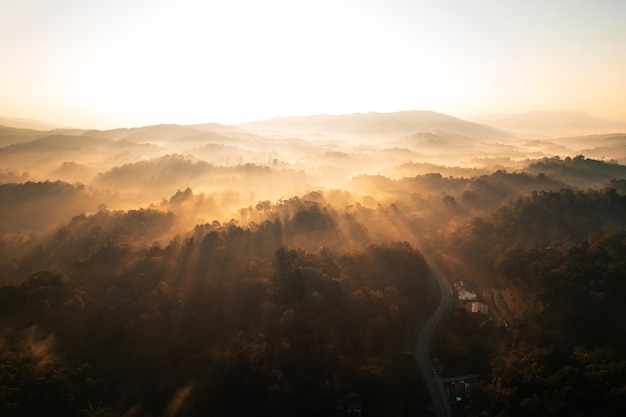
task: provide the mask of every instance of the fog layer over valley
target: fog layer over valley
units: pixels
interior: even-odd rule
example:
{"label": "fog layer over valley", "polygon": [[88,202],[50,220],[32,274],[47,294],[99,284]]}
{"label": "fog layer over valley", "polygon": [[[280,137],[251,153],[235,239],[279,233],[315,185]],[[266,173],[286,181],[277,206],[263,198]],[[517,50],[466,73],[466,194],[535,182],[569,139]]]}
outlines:
{"label": "fog layer over valley", "polygon": [[[37,222],[43,226],[49,214],[49,227],[55,227],[77,213],[95,213],[100,204],[114,210],[161,206],[178,192],[189,188],[202,199],[195,204],[202,206],[203,215],[190,222],[229,221],[241,207],[255,206],[259,201],[286,199],[314,190],[340,189],[351,193],[351,204],[365,198],[378,202],[386,193],[378,184],[371,192],[365,182],[375,181],[377,175],[396,182],[410,177],[421,184],[414,184],[411,193],[425,197],[449,194],[459,198],[459,190],[472,191],[472,181],[496,171],[545,173],[548,180],[581,187],[607,185],[612,178],[619,178],[620,164],[626,162],[626,135],[617,133],[600,135],[549,139],[521,138],[501,130],[432,112],[411,111],[396,113],[376,113],[335,116],[286,117],[234,126],[211,124],[189,126],[165,125],[103,131],[62,130],[42,131],[0,127],[0,183],[25,185],[4,188],[2,192],[14,197],[2,199],[5,204],[41,206],[47,197],[54,209]],[[572,162],[555,160],[554,156],[573,157],[580,155],[607,162],[572,171]],[[67,183],[76,197],[63,197],[51,189],[62,185],[40,185],[42,192],[31,192],[32,182],[57,182]],[[19,231],[20,220],[3,223],[3,230]],[[434,184],[431,173],[458,180]],[[25,212],[26,223],[32,217]]]}
{"label": "fog layer over valley", "polygon": [[461,299],[436,333],[431,347],[435,370],[443,378],[474,374],[471,395],[452,401],[454,415],[624,415],[626,400],[626,292],[626,129],[582,115],[564,128],[565,114],[551,127],[544,113],[474,119],[495,122],[490,126],[424,110],[393,113],[283,117],[237,125],[162,125],[101,131],[72,129],[34,130],[42,125],[29,121],[28,129],[0,125],[0,366],[0,416],[47,415],[82,416],[331,415],[359,406],[365,415],[423,415],[431,412],[428,393],[411,352],[420,327],[438,303],[439,295],[425,259],[433,260],[451,284],[473,293],[488,309],[488,315],[468,313]]}

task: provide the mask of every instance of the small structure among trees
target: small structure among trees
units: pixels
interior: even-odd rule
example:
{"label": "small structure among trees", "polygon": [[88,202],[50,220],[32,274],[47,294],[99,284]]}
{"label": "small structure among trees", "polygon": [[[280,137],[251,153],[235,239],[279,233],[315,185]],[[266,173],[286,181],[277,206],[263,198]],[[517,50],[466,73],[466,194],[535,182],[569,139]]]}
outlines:
{"label": "small structure among trees", "polygon": [[465,304],[466,310],[470,313],[478,313],[487,315],[488,313],[488,305],[484,303],[475,301],[470,301]]}

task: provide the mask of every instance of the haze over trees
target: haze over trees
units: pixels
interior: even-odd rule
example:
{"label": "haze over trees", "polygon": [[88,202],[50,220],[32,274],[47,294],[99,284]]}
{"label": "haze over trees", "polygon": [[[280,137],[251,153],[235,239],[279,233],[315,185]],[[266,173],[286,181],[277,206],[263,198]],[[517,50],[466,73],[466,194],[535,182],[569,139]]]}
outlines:
{"label": "haze over trees", "polygon": [[430,400],[412,352],[419,327],[437,305],[438,295],[423,254],[434,261],[452,284],[460,282],[489,306],[489,317],[465,314],[461,301],[433,339],[432,353],[439,356],[442,376],[462,371],[478,373],[467,398],[454,409],[456,415],[623,415],[626,408],[626,215],[626,134],[602,129],[590,136],[562,137],[526,136],[492,127],[428,111],[282,118],[239,125],[164,125],[104,131],[65,129],[39,130],[0,126],[0,416],[74,416],[341,415],[357,403],[365,416],[429,415]]}

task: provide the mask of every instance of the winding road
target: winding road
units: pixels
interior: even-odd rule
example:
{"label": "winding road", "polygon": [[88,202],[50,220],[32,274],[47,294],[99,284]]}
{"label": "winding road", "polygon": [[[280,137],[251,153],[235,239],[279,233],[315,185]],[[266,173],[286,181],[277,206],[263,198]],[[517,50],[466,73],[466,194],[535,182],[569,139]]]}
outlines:
{"label": "winding road", "polygon": [[444,382],[439,376],[434,373],[434,369],[428,355],[428,346],[434,329],[439,322],[450,309],[453,302],[452,291],[448,283],[441,273],[425,255],[424,258],[434,278],[438,285],[441,295],[439,304],[428,320],[423,324],[416,343],[414,352],[433,403],[434,412],[437,417],[451,417],[452,413],[445,389]]}

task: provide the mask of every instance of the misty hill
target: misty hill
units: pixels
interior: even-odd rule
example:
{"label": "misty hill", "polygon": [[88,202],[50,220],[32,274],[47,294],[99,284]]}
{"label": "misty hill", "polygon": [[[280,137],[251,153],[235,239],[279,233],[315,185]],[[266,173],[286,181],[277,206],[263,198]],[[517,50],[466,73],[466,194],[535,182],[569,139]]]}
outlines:
{"label": "misty hill", "polygon": [[0,147],[9,146],[9,145],[27,142],[40,138],[51,135],[67,134],[68,135],[77,135],[82,134],[83,131],[71,129],[66,129],[46,130],[46,131],[22,128],[5,126],[0,124]]}
{"label": "misty hill", "polygon": [[102,185],[115,185],[116,188],[123,187],[144,187],[155,186],[162,187],[187,181],[196,180],[198,177],[210,174],[215,170],[214,166],[203,161],[193,161],[180,155],[169,155],[164,157],[151,160],[121,165],[99,175],[96,183]]}
{"label": "misty hill", "polygon": [[23,183],[28,181],[32,181],[36,179],[28,173],[24,172],[20,172],[10,169],[0,169],[0,184],[15,183]]}
{"label": "misty hill", "polygon": [[66,128],[68,127],[48,123],[37,120],[32,119],[18,118],[0,117],[0,125],[10,127],[22,129],[29,129],[43,131],[47,131],[57,129]]}
{"label": "misty hill", "polygon": [[92,178],[98,173],[97,169],[78,163],[65,161],[62,165],[50,173],[51,176],[55,178],[68,178],[78,182],[87,178]]}
{"label": "misty hill", "polygon": [[170,154],[162,157],[121,165],[99,175],[92,181],[94,186],[106,188],[125,194],[136,201],[148,202],[158,200],[181,189],[189,187],[195,190],[210,192],[222,191],[222,205],[229,208],[234,204],[248,204],[254,202],[255,196],[267,196],[263,198],[275,198],[288,190],[307,184],[307,173],[286,168],[274,169],[268,166],[248,163],[234,166],[221,166],[179,154]]}
{"label": "misty hill", "polygon": [[611,134],[601,134],[543,139],[531,139],[520,142],[516,144],[517,149],[521,152],[527,155],[551,157],[556,155],[565,157],[567,156],[584,155],[595,159],[615,161],[621,164],[626,163],[626,134],[620,133],[615,133]]}
{"label": "misty hill", "polygon": [[26,172],[52,179],[58,179],[85,182],[90,181],[90,176],[81,178],[58,176],[57,174],[68,171],[57,171],[66,163],[71,162],[92,168],[107,169],[113,166],[137,160],[143,157],[151,156],[159,152],[163,153],[159,148],[153,145],[136,143],[124,140],[116,141],[80,132],[59,133],[54,132],[40,132],[34,139],[11,144],[0,149],[0,166],[19,172]]}
{"label": "misty hill", "polygon": [[123,140],[142,143],[147,142],[165,142],[180,141],[190,137],[192,138],[205,133],[220,135],[220,137],[231,136],[235,137],[246,133],[236,126],[228,126],[215,123],[208,123],[206,124],[188,125],[164,124],[131,128],[124,128],[100,131],[96,130],[88,132],[91,136],[106,138],[112,140]]}
{"label": "misty hill", "polygon": [[425,151],[449,152],[453,150],[456,152],[462,150],[469,150],[474,148],[476,141],[470,137],[456,134],[452,134],[447,132],[436,129],[428,132],[421,132],[404,138],[404,143]]}
{"label": "misty hill", "polygon": [[82,212],[95,211],[99,205],[110,199],[110,194],[102,191],[97,191],[80,184],[69,184],[61,181],[49,182],[35,182],[29,181],[21,184],[12,183],[0,185],[0,232],[17,232],[21,231],[38,232],[57,226],[73,216]]}
{"label": "misty hill", "polygon": [[17,128],[0,125],[0,147],[2,147],[17,143],[27,142],[42,136],[41,132],[28,129]]}
{"label": "misty hill", "polygon": [[626,163],[626,134],[606,134],[604,135],[594,135],[588,136],[563,138],[554,140],[555,143],[570,147],[575,147],[581,150],[577,153],[599,159],[603,159],[616,160],[622,164]]}
{"label": "misty hill", "polygon": [[619,180],[626,179],[626,166],[586,158],[581,155],[573,158],[568,157],[564,159],[558,157],[546,158],[532,163],[524,170],[530,173],[539,174],[544,174],[549,177],[581,188],[599,186],[607,186],[611,180]]}
{"label": "misty hill", "polygon": [[67,149],[90,148],[111,143],[110,141],[92,136],[65,134],[51,134],[49,135],[45,135],[27,143],[18,144],[12,145],[12,147],[22,149],[35,148],[41,151],[50,150]]}
{"label": "misty hill", "polygon": [[104,146],[108,146],[110,142],[96,138],[86,138],[80,135],[52,134],[47,133],[32,140],[13,144],[0,148],[0,165],[19,172],[28,172],[32,174],[46,176],[53,170],[57,168],[66,161],[86,161],[98,155],[98,151]]}
{"label": "misty hill", "polygon": [[372,112],[364,114],[360,113],[334,116],[328,115],[295,116],[271,118],[267,120],[244,123],[239,126],[249,131],[267,133],[348,135],[372,137],[397,137],[438,130],[474,138],[491,139],[499,139],[511,137],[508,133],[488,126],[462,120],[458,118],[430,111],[401,111],[403,112],[384,113]]}
{"label": "misty hill", "polygon": [[45,142],[51,142],[55,137],[57,143],[65,143],[71,142],[79,146],[84,142],[121,141],[139,143],[182,143],[202,141],[207,136],[219,139],[225,143],[238,138],[249,138],[254,136],[235,126],[230,126],[212,123],[185,126],[173,124],[167,124],[130,128],[122,128],[107,130],[53,129],[37,130],[29,128],[7,126],[0,123],[0,147],[4,147],[29,142],[46,138]]}
{"label": "misty hill", "polygon": [[626,132],[626,122],[598,118],[582,112],[566,111],[533,111],[519,114],[485,115],[476,116],[469,119],[475,122],[487,124],[494,127],[518,133],[522,135],[536,137],[552,137],[582,135],[597,133],[605,133]]}
{"label": "misty hill", "polygon": [[386,194],[391,197],[396,205],[404,209],[411,207],[418,212],[426,210],[435,213],[440,210],[433,208],[440,205],[443,199],[456,215],[466,212],[483,211],[489,212],[503,204],[525,195],[529,195],[534,191],[556,191],[569,187],[566,183],[554,180],[544,175],[534,175],[527,173],[508,173],[504,171],[498,171],[487,175],[481,175],[468,178],[445,177],[438,173],[431,173],[394,180],[380,175],[372,176],[357,176],[350,181],[349,188],[357,193],[375,195],[380,199]]}
{"label": "misty hill", "polygon": [[93,136],[102,137],[111,140],[119,140],[123,139],[128,141],[137,142],[168,141],[191,135],[196,134],[196,130],[190,127],[173,124],[162,124],[158,125],[132,128],[123,128],[100,131],[92,131],[88,133]]}

